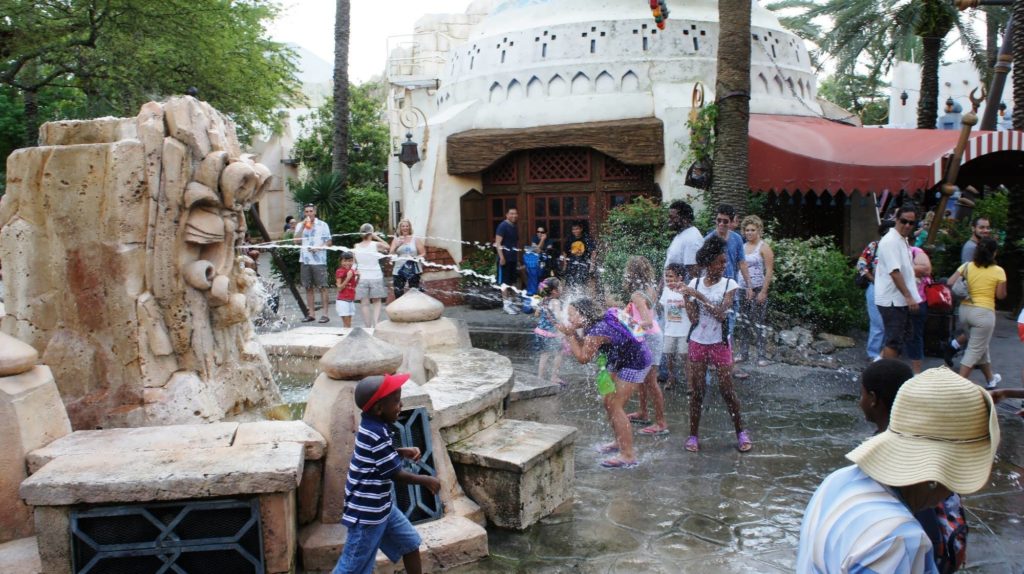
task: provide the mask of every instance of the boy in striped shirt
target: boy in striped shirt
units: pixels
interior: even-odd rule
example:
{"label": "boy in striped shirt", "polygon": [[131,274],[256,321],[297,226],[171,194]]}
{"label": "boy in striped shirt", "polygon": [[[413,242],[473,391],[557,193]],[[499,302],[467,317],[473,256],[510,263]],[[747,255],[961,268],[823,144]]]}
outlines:
{"label": "boy in striped shirt", "polygon": [[436,477],[413,474],[402,469],[401,458],[418,460],[422,454],[417,447],[394,448],[390,432],[390,424],[396,422],[401,412],[401,387],[409,378],[409,374],[366,377],[358,383],[354,392],[356,405],[362,410],[362,416],[348,473],[345,491],[346,497],[342,522],[348,529],[345,547],[332,574],[371,574],[374,568],[377,550],[382,550],[393,563],[401,558],[408,574],[418,574],[422,571],[419,551],[420,537],[407,518],[392,502],[392,481],[423,485],[436,494],[440,488],[440,483]]}

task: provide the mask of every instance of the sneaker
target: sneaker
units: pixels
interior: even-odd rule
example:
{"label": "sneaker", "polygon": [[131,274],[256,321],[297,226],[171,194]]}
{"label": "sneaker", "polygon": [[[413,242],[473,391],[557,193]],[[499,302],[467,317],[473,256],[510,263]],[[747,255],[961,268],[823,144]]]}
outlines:
{"label": "sneaker", "polygon": [[988,381],[985,388],[988,390],[992,390],[996,388],[1001,381],[1001,374],[996,373],[993,377],[992,380]]}

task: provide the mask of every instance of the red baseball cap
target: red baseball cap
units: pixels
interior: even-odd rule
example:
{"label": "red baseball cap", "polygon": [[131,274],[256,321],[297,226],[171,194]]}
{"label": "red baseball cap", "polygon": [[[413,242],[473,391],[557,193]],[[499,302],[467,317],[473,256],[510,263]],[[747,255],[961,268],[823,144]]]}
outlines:
{"label": "red baseball cap", "polygon": [[375,404],[401,387],[410,377],[410,373],[396,373],[389,375],[365,377],[358,383],[354,392],[356,405],[364,412],[368,412]]}

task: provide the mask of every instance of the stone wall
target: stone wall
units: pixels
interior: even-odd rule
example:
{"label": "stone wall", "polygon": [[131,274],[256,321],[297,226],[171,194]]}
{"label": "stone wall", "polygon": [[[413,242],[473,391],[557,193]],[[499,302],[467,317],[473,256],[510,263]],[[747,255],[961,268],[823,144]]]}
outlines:
{"label": "stone wall", "polygon": [[279,398],[266,356],[256,340],[250,318],[263,304],[255,294],[256,275],[241,268],[235,250],[246,230],[244,213],[270,185],[270,170],[241,153],[232,123],[209,105],[191,97],[176,97],[162,103],[145,103],[137,117],[44,123],[40,130],[40,147],[17,150],[7,160],[7,192],[0,203],[0,257],[5,263],[6,315],[0,322],[1,330],[33,345],[51,368],[75,428],[172,424],[217,420],[244,407],[276,402]]}

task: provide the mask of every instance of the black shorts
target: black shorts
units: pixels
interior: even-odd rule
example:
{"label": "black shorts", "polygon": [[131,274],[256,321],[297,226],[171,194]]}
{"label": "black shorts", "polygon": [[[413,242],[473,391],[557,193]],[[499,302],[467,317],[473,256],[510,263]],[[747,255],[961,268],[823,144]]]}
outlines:
{"label": "black shorts", "polygon": [[892,349],[900,355],[913,336],[913,326],[907,306],[878,306],[884,328],[884,346]]}
{"label": "black shorts", "polygon": [[515,257],[506,255],[505,265],[497,264],[497,284],[517,287],[519,282],[518,264]]}

